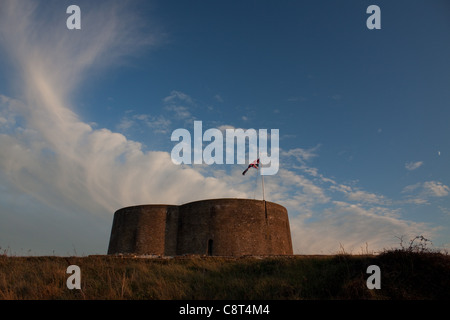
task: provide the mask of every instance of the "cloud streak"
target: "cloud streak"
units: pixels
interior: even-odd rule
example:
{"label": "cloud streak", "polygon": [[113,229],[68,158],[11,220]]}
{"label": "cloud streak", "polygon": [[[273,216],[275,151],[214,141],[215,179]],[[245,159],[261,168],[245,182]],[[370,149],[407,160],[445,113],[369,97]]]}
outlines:
{"label": "cloud streak", "polygon": [[408,171],[412,171],[417,169],[423,165],[423,161],[419,161],[417,162],[409,162],[405,164],[405,167]]}
{"label": "cloud streak", "polygon": [[409,185],[403,188],[402,193],[406,195],[407,203],[419,204],[421,205],[426,204],[430,204],[430,200],[434,198],[442,198],[448,196],[450,192],[450,188],[446,185],[441,182],[437,181],[427,181],[420,183],[421,182],[411,185]]}
{"label": "cloud streak", "polygon": [[[28,1],[1,1],[0,27],[4,41],[2,43],[18,70],[20,88],[17,99],[1,96],[0,167],[7,180],[2,179],[4,186],[28,195],[52,209],[55,215],[67,210],[69,215],[79,215],[90,220],[92,215],[100,215],[109,219],[114,211],[123,206],[146,203],[169,203],[177,204],[202,198],[225,197],[246,197],[245,193],[232,189],[218,179],[205,177],[191,168],[178,167],[173,164],[168,153],[151,151],[144,152],[140,143],[127,139],[124,135],[105,129],[94,129],[80,119],[72,109],[69,97],[92,68],[98,68],[99,60],[106,68],[108,63],[119,62],[122,55],[130,53],[130,48],[139,48],[141,41],[130,43],[130,39],[135,38],[135,30],[129,26],[135,23],[135,19],[127,19],[127,12],[113,5],[92,8],[89,14],[83,16],[83,34],[76,34],[64,28],[54,28],[54,15],[48,12],[43,19],[36,3]],[[2,207],[2,212],[13,212],[11,208]],[[120,22],[117,15],[120,11]]]}
{"label": "cloud streak", "polygon": [[[14,165],[6,168],[8,172],[16,172],[14,176],[17,183],[29,182],[31,177],[21,178],[21,171],[34,172],[41,168],[37,182],[48,181],[48,186],[58,185],[60,190],[70,178],[79,177],[72,184],[79,184],[76,189],[67,190],[67,195],[86,187],[94,201],[100,203],[109,210],[121,202],[125,204],[134,200],[141,201],[153,191],[145,187],[144,179],[156,174],[153,163],[160,167],[159,175],[163,175],[174,168],[162,165],[165,161],[170,164],[162,153],[143,153],[139,143],[127,140],[125,136],[105,129],[95,130],[83,121],[72,111],[68,97],[84,77],[90,68],[97,67],[99,63],[116,62],[124,54],[130,53],[131,48],[138,48],[142,41],[130,42],[134,37],[134,31],[130,26],[135,20],[127,20],[127,12],[114,5],[93,8],[88,15],[83,15],[83,34],[77,34],[62,28],[58,29],[52,28],[53,15],[48,15],[47,23],[43,23],[34,16],[39,14],[37,5],[31,2],[3,1],[2,6],[1,27],[5,40],[4,45],[22,71],[21,101],[2,97],[3,103],[9,111],[6,116],[13,118],[23,117],[27,128],[17,128],[15,136],[3,136],[3,146],[11,148],[11,152],[4,152],[3,166],[10,159],[15,159]],[[129,196],[126,187],[114,194],[108,186],[117,180],[127,187],[128,176],[134,176],[134,170],[148,172],[141,178],[135,177],[136,187]],[[24,153],[30,153],[28,160],[19,161]],[[122,174],[118,174],[114,168],[120,167]],[[52,181],[57,177],[65,182]],[[133,163],[134,168],[130,168],[126,163]],[[148,200],[156,200],[154,194]],[[120,12],[120,22],[117,16]]]}

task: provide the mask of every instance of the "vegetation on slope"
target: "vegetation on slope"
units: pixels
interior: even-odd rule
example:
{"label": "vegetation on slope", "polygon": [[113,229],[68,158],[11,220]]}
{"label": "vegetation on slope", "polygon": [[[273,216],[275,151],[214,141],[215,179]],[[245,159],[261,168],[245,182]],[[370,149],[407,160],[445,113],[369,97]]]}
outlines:
{"label": "vegetation on slope", "polygon": [[[401,249],[387,251],[377,255],[354,255],[340,254],[332,256],[305,256],[229,258],[192,256],[175,258],[154,258],[103,256],[73,257],[13,257],[5,255],[0,256],[0,299],[195,299],[378,299],[450,299],[450,256],[442,253]],[[66,281],[70,275],[65,272],[69,265],[78,265],[81,270],[81,290],[67,288]],[[378,265],[381,271],[381,289],[368,289],[366,283],[368,276],[367,269],[368,265]]]}

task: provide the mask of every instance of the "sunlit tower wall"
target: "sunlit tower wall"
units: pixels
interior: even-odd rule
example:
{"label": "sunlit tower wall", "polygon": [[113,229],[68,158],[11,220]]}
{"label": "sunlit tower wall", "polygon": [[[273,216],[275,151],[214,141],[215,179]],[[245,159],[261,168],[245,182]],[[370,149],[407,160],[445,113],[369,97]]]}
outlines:
{"label": "sunlit tower wall", "polygon": [[265,255],[293,255],[290,227],[287,210],[281,205],[267,201],[243,199],[212,199],[188,203],[180,206],[168,205],[141,205],[123,208],[115,212],[113,222],[108,250],[108,254],[126,254],[172,256],[193,254],[198,255],[224,256]]}

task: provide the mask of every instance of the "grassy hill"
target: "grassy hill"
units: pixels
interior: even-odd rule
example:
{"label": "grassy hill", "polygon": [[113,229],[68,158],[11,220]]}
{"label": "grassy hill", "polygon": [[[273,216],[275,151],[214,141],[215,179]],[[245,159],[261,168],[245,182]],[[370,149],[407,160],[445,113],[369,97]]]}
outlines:
{"label": "grassy hill", "polygon": [[[172,258],[153,258],[108,256],[66,257],[45,256],[41,257],[28,257],[0,256],[0,299],[62,299],[66,300],[79,299],[162,299],[166,300],[179,299],[361,299],[450,299],[450,255],[428,252],[410,252],[402,250],[393,250],[377,255],[292,256],[278,257],[252,257],[236,258],[192,256]],[[66,285],[66,281],[70,275],[66,272],[68,265],[78,265],[81,270],[81,290],[69,290]],[[381,289],[368,290],[366,282],[370,274],[366,273],[368,265],[378,265],[381,271]]]}

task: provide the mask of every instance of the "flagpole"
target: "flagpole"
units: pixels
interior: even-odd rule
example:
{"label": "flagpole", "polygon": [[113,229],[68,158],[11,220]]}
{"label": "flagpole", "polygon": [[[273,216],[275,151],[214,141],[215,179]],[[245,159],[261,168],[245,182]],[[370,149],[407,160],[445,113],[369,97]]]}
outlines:
{"label": "flagpole", "polygon": [[[264,175],[262,175],[262,162],[260,163],[261,167],[261,171],[262,185],[263,195],[264,211],[266,224],[268,223],[267,208],[265,198],[264,181]],[[266,230],[268,230],[267,228]]]}
{"label": "flagpole", "polygon": [[260,163],[261,167],[261,171],[262,183],[263,199],[263,201],[265,201],[265,197],[264,182],[264,176],[262,174],[262,163]]}

